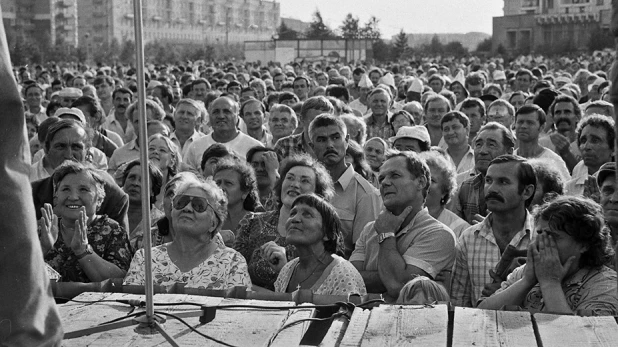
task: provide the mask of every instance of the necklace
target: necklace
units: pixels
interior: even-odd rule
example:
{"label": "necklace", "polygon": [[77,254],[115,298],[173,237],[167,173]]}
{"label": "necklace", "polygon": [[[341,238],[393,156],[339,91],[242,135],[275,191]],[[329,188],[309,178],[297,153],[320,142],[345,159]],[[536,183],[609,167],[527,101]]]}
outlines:
{"label": "necklace", "polygon": [[[297,286],[297,290],[300,289],[301,289],[301,285],[312,276],[320,265],[320,262],[318,262],[318,263],[313,269],[311,273],[302,280],[298,282]],[[297,274],[297,270],[300,263],[300,260],[296,265],[294,269],[294,274]]]}

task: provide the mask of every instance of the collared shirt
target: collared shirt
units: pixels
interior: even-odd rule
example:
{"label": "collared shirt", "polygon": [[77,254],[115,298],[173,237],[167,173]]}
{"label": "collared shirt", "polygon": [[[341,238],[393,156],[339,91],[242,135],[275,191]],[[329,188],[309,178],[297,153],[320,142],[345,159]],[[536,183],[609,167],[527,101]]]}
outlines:
{"label": "collared shirt", "polygon": [[176,134],[176,132],[174,132],[170,134],[170,138],[175,145],[179,148],[181,152],[181,156],[184,160],[188,151],[188,149],[192,143],[205,136],[207,135],[197,131],[194,131],[192,135],[186,140],[183,146],[180,145],[180,142]]}
{"label": "collared shirt", "polygon": [[[549,136],[549,134],[546,134],[546,135],[539,137],[539,142],[538,140],[539,145],[540,145],[549,149],[558,154],[554,145]],[[578,160],[582,159],[581,158],[581,152],[577,143],[577,141],[572,141],[569,147],[570,152],[574,155],[574,157]]]}
{"label": "collared shirt", "polygon": [[263,127],[263,135],[261,139],[259,140],[265,147],[269,147],[272,148],[272,142],[273,136],[266,127]]}
{"label": "collared shirt", "polygon": [[[455,306],[476,307],[485,285],[494,281],[489,274],[489,270],[494,270],[502,256],[500,249],[496,241],[492,227],[493,215],[489,214],[482,223],[470,227],[461,234],[457,247],[457,255],[452,278],[451,301]],[[526,218],[522,229],[514,235],[509,244],[520,250],[526,250],[534,235],[534,220],[532,215],[526,211]]]}
{"label": "collared shirt", "polygon": [[37,113],[36,114],[26,110],[25,115],[26,118],[30,117],[34,117],[40,125],[44,120],[45,120],[48,118],[46,112],[46,108],[42,106],[40,106],[40,111]]}
{"label": "collared shirt", "polygon": [[[587,180],[589,176],[588,171],[588,167],[584,163],[582,159],[578,164],[574,167],[572,175],[572,179],[565,183],[565,195],[578,196],[583,196],[584,194],[586,180]],[[592,176],[596,177],[596,173]]]}
{"label": "collared shirt", "polygon": [[31,165],[30,170],[29,181],[32,182],[48,177],[51,175],[45,168],[43,158],[41,158],[41,159]]}
{"label": "collared shirt", "polygon": [[479,174],[476,169],[475,167],[471,168],[471,169],[461,173],[458,173],[456,176],[457,186],[459,186],[465,181],[474,177]]}
{"label": "collared shirt", "polygon": [[126,129],[123,129],[122,126],[115,116],[115,109],[111,110],[103,126],[106,129],[114,132],[121,136],[125,144],[132,140],[136,137],[135,132],[133,126],[131,122],[127,117]]}
{"label": "collared shirt", "polygon": [[437,220],[449,227],[453,232],[458,239],[464,230],[470,227],[470,224],[455,214],[451,211],[447,209],[443,209],[439,216],[438,216]]}
{"label": "collared shirt", "polygon": [[[89,148],[84,159],[86,163],[87,162],[93,165],[96,169],[101,170],[108,170],[108,161],[106,155],[102,151],[95,147],[89,147]],[[41,160],[45,155],[44,149],[41,149],[35,153],[32,158],[32,163],[35,163]]]}
{"label": "collared shirt", "polygon": [[349,84],[345,87],[348,89],[350,97],[350,99],[354,99],[355,100],[360,98],[360,88],[357,83],[351,82],[353,83],[347,83]]}
{"label": "collared shirt", "polygon": [[[455,258],[456,240],[452,231],[447,227],[429,215],[427,208],[423,208],[414,217],[411,222],[395,235],[398,253],[402,256],[406,264],[419,268],[435,279],[441,273],[447,273],[451,271]],[[356,244],[356,248],[350,258],[350,262],[359,261],[363,262],[363,271],[378,271],[379,251],[378,235],[374,228],[374,222],[370,222],[366,226]]]}
{"label": "collared shirt", "polygon": [[[614,316],[618,315],[617,278],[616,272],[606,266],[596,268],[581,268],[569,278],[563,281],[562,286],[567,303],[572,311],[585,316],[600,316],[605,315]],[[544,302],[540,284],[536,284],[526,296],[521,305],[522,308],[535,312],[543,311],[547,311]],[[523,277],[525,272],[525,264],[513,271],[507,278],[507,280],[502,282],[501,287],[496,293],[503,291]]]}
{"label": "collared shirt", "polygon": [[332,200],[331,203],[335,208],[340,219],[342,231],[344,236],[345,255],[347,259],[354,249],[354,246],[365,226],[376,219],[382,206],[382,202],[380,194],[376,188],[355,171],[352,165],[349,165],[345,171],[334,184],[335,190],[335,195]]}
{"label": "collared shirt", "polygon": [[138,159],[140,154],[136,139],[133,139],[115,151],[110,159],[108,172],[114,177],[117,170],[120,166],[133,160]]}
{"label": "collared shirt", "polygon": [[463,182],[455,199],[452,211],[462,218],[470,224],[473,224],[474,216],[477,214],[484,216],[488,215],[484,195],[484,176],[481,174],[477,174],[476,176]]}
{"label": "collared shirt", "polygon": [[[183,160],[189,167],[197,172],[201,172],[201,160],[204,152],[213,144],[218,143],[218,142],[214,140],[211,133],[197,140],[189,145],[186,156],[183,157]],[[228,142],[220,143],[230,150],[234,151],[240,158],[245,158],[248,151],[253,147],[258,146],[263,147],[262,143],[256,140],[242,132],[239,130],[237,136]]]}
{"label": "collared shirt", "polygon": [[388,113],[386,121],[381,125],[376,124],[376,120],[373,114],[366,116],[363,118],[367,126],[367,138],[378,137],[388,141],[390,137],[395,136],[394,131],[389,120],[390,116],[390,112]]}
{"label": "collared shirt", "polygon": [[299,134],[293,134],[282,138],[278,140],[274,147],[275,152],[277,153],[281,161],[290,156],[297,154],[309,153],[303,139],[303,131]]}
{"label": "collared shirt", "polygon": [[363,116],[367,114],[370,110],[367,105],[363,104],[360,100],[360,98],[357,98],[349,103],[349,106],[353,109],[359,111]]}
{"label": "collared shirt", "polygon": [[[449,153],[449,158],[453,164],[456,168],[456,173],[459,174],[470,170],[475,168],[474,153],[474,151],[471,146],[468,145],[468,149],[467,151],[462,158],[459,164],[460,165],[456,165]],[[447,152],[448,154],[448,149]]]}

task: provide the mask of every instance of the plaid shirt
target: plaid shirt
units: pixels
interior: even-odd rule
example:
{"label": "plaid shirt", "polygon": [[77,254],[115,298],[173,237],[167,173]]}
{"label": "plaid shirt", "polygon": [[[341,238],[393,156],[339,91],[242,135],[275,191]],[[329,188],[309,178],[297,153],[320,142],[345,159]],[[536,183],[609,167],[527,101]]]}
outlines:
{"label": "plaid shirt", "polygon": [[479,214],[483,216],[487,216],[487,210],[484,195],[484,175],[478,174],[472,178],[467,180],[462,183],[457,194],[452,210],[456,214],[470,224],[473,224],[474,216],[475,214]]}
{"label": "plaid shirt", "polygon": [[[451,301],[455,306],[476,307],[485,285],[494,281],[489,274],[489,269],[494,270],[502,255],[496,241],[492,227],[493,217],[490,213],[482,223],[470,227],[461,234],[457,247],[457,255],[452,277],[451,295]],[[526,211],[526,217],[523,228],[512,238],[509,244],[520,250],[526,250],[529,244],[534,237],[534,220],[533,215]]]}
{"label": "plaid shirt", "polygon": [[280,162],[288,157],[295,154],[310,153],[305,147],[303,139],[303,134],[302,132],[299,134],[293,134],[280,139],[276,143],[274,147],[275,152],[278,154]]}
{"label": "plaid shirt", "polygon": [[373,116],[374,115],[369,115],[364,117],[367,127],[367,139],[374,137],[379,137],[387,141],[389,140],[389,138],[395,135],[391,124],[388,120],[391,117],[390,112],[387,116],[387,120],[382,126],[377,125]]}

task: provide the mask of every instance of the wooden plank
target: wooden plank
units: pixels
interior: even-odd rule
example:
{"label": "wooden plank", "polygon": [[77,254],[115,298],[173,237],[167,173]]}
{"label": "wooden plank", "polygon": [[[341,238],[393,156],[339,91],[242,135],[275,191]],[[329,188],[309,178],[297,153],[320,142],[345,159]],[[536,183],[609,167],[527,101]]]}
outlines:
{"label": "wooden plank", "polygon": [[544,347],[595,346],[616,346],[618,339],[618,327],[614,318],[610,316],[596,317],[585,317],[562,315],[556,315],[539,313],[533,315],[540,340],[540,344]]}
{"label": "wooden plank", "polygon": [[[330,327],[319,346],[322,347],[327,347],[338,346],[342,340],[348,326],[349,321],[348,318],[341,317],[334,320],[333,321]],[[361,308],[357,310],[362,310]]]}
{"label": "wooden plank", "polygon": [[[276,336],[272,336],[273,340],[272,344],[269,346],[280,347],[298,346],[302,339],[310,324],[310,321],[303,321],[303,322],[293,325],[280,331],[276,331]],[[310,308],[303,309],[291,310],[289,316],[282,324],[281,328],[295,322],[314,317],[316,309]],[[298,306],[301,307],[313,304],[303,304]]]}
{"label": "wooden plank", "polygon": [[[295,310],[290,314],[288,310],[272,311],[243,308],[245,309],[217,310],[215,320],[205,325],[200,325],[198,317],[183,318],[186,322],[203,333],[230,344],[240,346],[266,345],[276,330],[283,325],[288,318],[296,319],[311,316],[313,309]],[[124,316],[131,310],[128,306],[118,303],[102,303],[92,305],[72,303],[59,306],[65,332],[92,327],[109,320]],[[63,341],[63,346],[141,346],[168,345],[160,333],[144,334],[144,329],[136,330],[136,325]],[[180,294],[158,294],[154,296],[155,302],[191,302],[212,305],[238,304],[272,306],[295,306],[294,302],[278,302],[251,300],[225,299],[216,297],[196,296]],[[165,317],[167,321],[163,325],[164,330],[182,346],[216,346],[220,345],[193,332],[180,322],[170,317]],[[75,299],[86,301],[104,299],[112,300],[119,299],[132,299],[143,300],[143,295],[126,294],[84,293]],[[157,306],[154,310],[170,313],[175,313],[199,310],[198,306]],[[304,326],[290,328],[282,337],[290,339],[295,336],[300,342]]]}
{"label": "wooden plank", "polygon": [[342,347],[359,347],[366,329],[371,312],[369,309],[363,309],[358,307],[354,309],[352,317],[350,321],[343,337],[339,346]]}
{"label": "wooden plank", "polygon": [[413,305],[402,306],[396,305],[382,305],[372,310],[366,331],[361,342],[361,346],[446,346],[447,342],[448,324],[448,314],[446,305],[437,305],[433,307],[428,307]]}
{"label": "wooden plank", "polygon": [[507,346],[520,347],[536,346],[536,341],[530,313],[526,312],[513,312],[486,310],[460,307],[456,307],[455,310],[453,326],[453,336],[452,343],[453,347],[474,346],[486,346],[490,347],[497,346]]}

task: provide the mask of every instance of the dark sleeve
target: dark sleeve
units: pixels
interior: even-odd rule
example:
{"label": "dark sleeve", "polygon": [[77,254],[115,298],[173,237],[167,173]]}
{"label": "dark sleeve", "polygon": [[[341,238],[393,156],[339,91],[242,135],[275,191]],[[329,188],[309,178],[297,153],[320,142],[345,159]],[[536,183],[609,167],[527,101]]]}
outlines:
{"label": "dark sleeve", "polygon": [[110,158],[115,150],[119,147],[104,134],[99,132],[99,140],[97,144],[97,148],[103,152],[106,156],[108,158]]}
{"label": "dark sleeve", "polygon": [[127,211],[128,213],[128,197],[124,191],[117,185],[111,175],[104,171],[100,170],[98,171],[105,184],[105,198],[97,214],[106,215],[110,218],[118,222],[124,231],[129,230]]}
{"label": "dark sleeve", "polygon": [[251,236],[251,230],[253,227],[253,225],[258,221],[253,213],[249,213],[239,222],[238,233],[233,248],[241,254],[249,264],[255,246]]}
{"label": "dark sleeve", "polygon": [[2,296],[0,307],[0,343],[4,346],[25,346],[60,345],[63,335],[62,325],[52,295],[50,281],[45,273],[45,266],[38,236],[31,187],[29,180],[30,156],[29,144],[26,136],[24,112],[21,98],[14,80],[4,28],[0,26],[0,109],[0,210],[2,214],[0,221],[0,292]]}

